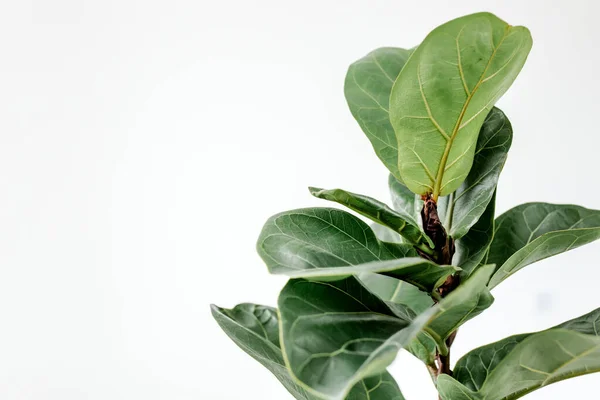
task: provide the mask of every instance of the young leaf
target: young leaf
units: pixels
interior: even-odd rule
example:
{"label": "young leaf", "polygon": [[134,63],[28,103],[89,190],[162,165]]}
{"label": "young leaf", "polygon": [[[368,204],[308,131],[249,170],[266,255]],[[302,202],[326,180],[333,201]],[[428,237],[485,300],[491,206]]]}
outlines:
{"label": "young leaf", "polygon": [[420,331],[429,318],[432,308],[413,321],[404,318],[404,314],[396,314],[383,300],[371,293],[353,276],[344,280],[330,283],[301,280],[290,280],[281,292],[278,302],[280,308],[283,351],[286,363],[293,376],[314,394],[327,399],[336,400],[344,398],[350,388],[364,377],[383,372],[393,360],[400,349],[410,343]]}
{"label": "young leaf", "polygon": [[271,273],[284,274],[293,274],[298,271],[334,267],[355,265],[375,261],[391,260],[404,257],[412,257],[417,256],[411,245],[386,243],[379,240],[368,225],[353,215],[341,210],[329,208],[307,208],[284,212],[273,216],[267,220],[258,239],[257,248],[259,254],[265,262]]}
{"label": "young leaf", "polygon": [[492,289],[505,279],[522,268],[537,261],[578,247],[591,242],[600,238],[600,211],[592,210],[573,205],[560,205],[544,203],[528,203],[516,207],[506,212],[496,219],[494,236],[486,263],[495,263],[498,268],[492,277],[488,286]]}
{"label": "young leaf", "polygon": [[512,128],[510,122],[502,111],[494,107],[485,120],[478,137],[473,166],[466,179],[454,193],[447,197],[448,209],[453,211],[451,217],[442,213],[440,215],[451,235],[455,240],[463,237],[480,218],[485,211],[487,206],[490,202],[495,191],[499,177],[505,163],[512,140]]}
{"label": "young leaf", "polygon": [[452,262],[463,270],[460,273],[461,279],[465,279],[472,274],[475,269],[481,265],[481,261],[485,258],[491,244],[493,237],[495,205],[495,193],[487,206],[486,210],[481,216],[476,224],[472,226],[467,234],[456,241],[456,251]]}
{"label": "young leaf", "polygon": [[536,333],[516,335],[471,351],[457,362],[454,372],[455,381],[448,376],[441,376],[438,381],[438,388],[444,400],[467,399],[506,400],[515,399],[542,387],[561,380],[580,375],[600,371],[600,340],[598,328],[600,321],[600,308],[585,315],[548,330]]}
{"label": "young leaf", "polygon": [[[270,307],[251,304],[241,304],[230,310],[221,308],[214,305],[211,306],[212,315],[223,330],[239,347],[272,372],[288,391],[298,400],[320,400],[319,398],[309,393],[293,380],[285,365],[279,342],[279,327],[276,309]],[[389,373],[384,373],[363,380],[357,383],[346,398],[346,400],[384,400],[393,399],[400,400],[404,399],[397,384]],[[259,388],[256,388],[256,393],[259,393]]]}
{"label": "young leaf", "polygon": [[401,235],[409,242],[415,245],[429,246],[433,247],[431,240],[423,233],[410,215],[405,215],[392,209],[385,204],[373,198],[339,189],[328,190],[310,187],[310,193],[315,197],[339,203],[378,223],[388,227]]}
{"label": "young leaf", "polygon": [[411,55],[395,82],[390,98],[390,120],[398,140],[399,169],[401,177],[409,189],[418,194],[432,194],[434,199],[454,192],[466,178],[471,168],[478,135],[484,120],[494,104],[510,86],[522,68],[532,45],[531,37],[527,28],[511,26],[490,13],[478,13],[453,20],[434,29]]}
{"label": "young leaf", "polygon": [[380,48],[370,53],[350,66],[346,76],[344,88],[345,96],[351,112],[370,141],[377,155],[394,176],[400,178],[398,170],[398,153],[397,140],[389,119],[389,96],[394,82],[412,51],[398,48]]}

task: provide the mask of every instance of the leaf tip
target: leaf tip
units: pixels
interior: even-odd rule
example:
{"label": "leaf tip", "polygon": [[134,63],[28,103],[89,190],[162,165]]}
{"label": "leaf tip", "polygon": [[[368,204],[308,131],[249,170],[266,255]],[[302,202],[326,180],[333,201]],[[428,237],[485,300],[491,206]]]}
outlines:
{"label": "leaf tip", "polygon": [[319,197],[320,192],[321,192],[325,189],[321,188],[313,187],[309,186],[308,189],[311,195],[316,196],[314,197]]}

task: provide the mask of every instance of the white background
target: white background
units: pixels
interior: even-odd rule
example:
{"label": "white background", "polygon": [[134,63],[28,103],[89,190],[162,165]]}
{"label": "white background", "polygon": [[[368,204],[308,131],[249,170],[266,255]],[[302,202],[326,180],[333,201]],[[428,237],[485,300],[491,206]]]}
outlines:
{"label": "white background", "polygon": [[[522,73],[498,105],[509,115],[516,133],[498,192],[499,212],[526,201],[576,203],[600,210],[598,170],[599,152],[598,3],[593,0],[545,1],[312,1],[157,1],[2,0],[0,8],[0,393],[1,399],[148,399],[290,399],[273,376],[235,346],[210,318],[209,303],[230,307],[243,300],[274,305],[284,278],[269,276],[253,247],[264,220],[279,210],[325,204],[309,196],[306,186],[339,187],[387,200],[387,173],[348,111],[342,91],[346,66],[379,46],[414,47],[433,27],[460,15],[488,9],[514,25],[526,24],[534,35],[534,48]],[[455,358],[472,348],[511,334],[542,329],[599,307],[600,244],[596,243],[526,268],[495,289],[495,306],[461,330],[454,348]],[[427,373],[410,355],[402,354],[392,368],[408,400],[436,398]],[[556,384],[530,395],[528,399],[588,398],[597,388],[598,374]]]}

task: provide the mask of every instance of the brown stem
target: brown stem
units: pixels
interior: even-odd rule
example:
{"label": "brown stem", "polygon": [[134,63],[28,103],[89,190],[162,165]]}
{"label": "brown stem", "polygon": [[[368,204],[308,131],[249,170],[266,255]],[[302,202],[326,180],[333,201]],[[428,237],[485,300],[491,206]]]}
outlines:
{"label": "brown stem", "polygon": [[[451,265],[453,255],[455,251],[454,242],[452,238],[448,236],[446,231],[442,224],[437,211],[437,204],[430,195],[423,198],[424,203],[421,215],[424,231],[432,241],[435,249],[433,255],[429,255],[419,252],[422,257],[429,259],[441,265]],[[458,331],[454,331],[445,342],[448,349],[447,355],[442,355],[438,353],[436,359],[436,366],[437,370],[431,371],[432,367],[429,366],[430,370],[436,377],[442,374],[453,375],[450,366],[450,349]],[[446,296],[458,286],[460,282],[459,276],[451,275],[446,280],[438,289],[441,298]]]}

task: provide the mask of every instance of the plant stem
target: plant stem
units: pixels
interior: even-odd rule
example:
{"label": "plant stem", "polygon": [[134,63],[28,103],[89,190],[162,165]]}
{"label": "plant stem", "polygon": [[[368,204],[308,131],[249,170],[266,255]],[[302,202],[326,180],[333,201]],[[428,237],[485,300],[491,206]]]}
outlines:
{"label": "plant stem", "polygon": [[[421,215],[424,231],[431,239],[434,244],[434,254],[426,257],[441,265],[451,265],[454,252],[454,241],[447,233],[439,218],[437,210],[437,202],[430,196],[425,196]],[[435,366],[428,366],[430,373],[435,374],[436,378],[441,374],[453,375],[450,366],[450,349],[458,331],[454,331],[446,340],[445,343],[438,344],[438,353],[436,359],[437,362]],[[447,279],[440,287],[437,294],[432,295],[436,303],[453,291],[459,284],[459,276],[451,275]],[[449,199],[449,206],[446,222],[451,226],[454,208],[454,195],[452,194]],[[438,400],[442,400],[440,396]]]}

